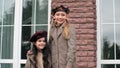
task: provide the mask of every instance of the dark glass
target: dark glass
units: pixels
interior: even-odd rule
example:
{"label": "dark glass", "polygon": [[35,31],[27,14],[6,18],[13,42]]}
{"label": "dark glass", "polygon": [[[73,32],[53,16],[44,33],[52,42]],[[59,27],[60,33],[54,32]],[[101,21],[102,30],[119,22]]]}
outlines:
{"label": "dark glass", "polygon": [[113,64],[102,64],[101,68],[115,68],[115,65]]}
{"label": "dark glass", "polygon": [[22,44],[21,50],[22,48],[21,53],[21,59],[26,59],[27,58],[26,55],[27,51],[30,49],[30,45],[29,41],[31,34],[31,26],[23,26],[22,29],[22,40],[21,43],[22,41],[21,45]]}
{"label": "dark glass", "polygon": [[101,34],[102,36],[101,35],[102,39],[101,42],[102,40],[102,47],[101,49],[102,53],[101,51],[102,55],[101,54],[103,60],[104,59],[114,59],[115,57],[114,46],[115,48],[114,35],[114,25],[110,25],[106,24],[108,25],[102,25],[101,29],[102,28]]}
{"label": "dark glass", "polygon": [[31,24],[32,16],[32,0],[23,0],[23,6],[22,19],[22,24]]}
{"label": "dark glass", "polygon": [[25,68],[25,64],[21,64],[21,68]]}

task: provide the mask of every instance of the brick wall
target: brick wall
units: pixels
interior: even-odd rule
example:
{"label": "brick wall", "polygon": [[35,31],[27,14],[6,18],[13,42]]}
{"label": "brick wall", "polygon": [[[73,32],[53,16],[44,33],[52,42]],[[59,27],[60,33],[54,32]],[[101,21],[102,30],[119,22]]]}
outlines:
{"label": "brick wall", "polygon": [[76,60],[78,68],[96,68],[96,4],[95,6],[96,1],[95,3],[96,0],[52,0],[52,8],[53,8],[58,5],[62,5],[61,4],[69,7],[70,9],[69,19],[70,23],[75,25],[76,30],[77,46],[77,62]]}

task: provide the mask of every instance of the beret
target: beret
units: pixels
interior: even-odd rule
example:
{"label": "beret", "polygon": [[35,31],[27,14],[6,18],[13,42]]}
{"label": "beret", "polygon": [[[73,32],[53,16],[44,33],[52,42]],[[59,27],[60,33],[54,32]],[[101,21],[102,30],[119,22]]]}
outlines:
{"label": "beret", "polygon": [[42,37],[46,37],[45,38],[47,37],[47,32],[43,30],[42,30],[40,31],[39,31],[33,34],[31,37],[29,41],[32,42],[36,42],[37,40],[38,39]]}
{"label": "beret", "polygon": [[68,7],[65,7],[62,5],[58,6],[56,8],[52,9],[52,14],[54,15],[56,12],[61,11],[62,11],[68,14],[70,10],[69,9]]}

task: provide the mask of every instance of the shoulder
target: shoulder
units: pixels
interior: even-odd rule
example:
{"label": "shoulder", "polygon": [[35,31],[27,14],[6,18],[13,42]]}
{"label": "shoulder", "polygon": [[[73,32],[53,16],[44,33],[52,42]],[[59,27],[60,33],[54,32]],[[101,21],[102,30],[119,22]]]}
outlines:
{"label": "shoulder", "polygon": [[73,24],[69,24],[69,27],[70,31],[75,31],[75,28]]}

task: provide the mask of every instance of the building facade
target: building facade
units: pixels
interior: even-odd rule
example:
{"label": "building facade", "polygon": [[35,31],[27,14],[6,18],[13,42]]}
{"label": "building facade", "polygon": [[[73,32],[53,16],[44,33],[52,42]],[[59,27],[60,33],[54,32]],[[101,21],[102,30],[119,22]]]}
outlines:
{"label": "building facade", "polygon": [[0,0],[0,50],[0,68],[24,68],[24,65],[26,61],[26,54],[27,50],[31,49],[31,45],[28,41],[31,35],[36,31],[38,31],[42,29],[49,31],[49,25],[51,13],[51,8],[53,8],[58,5],[64,5],[70,8],[69,20],[70,24],[74,24],[76,31],[76,36],[77,40],[76,43],[77,49],[76,56],[77,60],[76,60],[78,68],[120,68],[120,55],[120,29],[120,8],[118,8],[120,1],[120,0]]}

